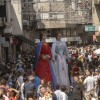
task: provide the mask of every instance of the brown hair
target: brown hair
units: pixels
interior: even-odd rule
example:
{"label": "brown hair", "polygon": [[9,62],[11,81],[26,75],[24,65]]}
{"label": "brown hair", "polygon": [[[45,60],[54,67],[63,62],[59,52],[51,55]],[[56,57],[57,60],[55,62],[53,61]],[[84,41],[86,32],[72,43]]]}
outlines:
{"label": "brown hair", "polygon": [[60,33],[62,36],[62,33],[60,32],[59,31],[56,35],[56,40],[58,36]]}
{"label": "brown hair", "polygon": [[40,89],[44,87],[45,89],[46,87],[46,85],[42,85],[38,88]]}
{"label": "brown hair", "polygon": [[62,87],[61,85],[61,91],[64,92],[65,92],[67,88],[66,87],[64,84]]}
{"label": "brown hair", "polygon": [[6,80],[2,79],[0,82],[1,85],[6,85]]}
{"label": "brown hair", "polygon": [[39,36],[40,41],[42,41],[42,38],[44,34],[47,34],[45,33],[40,33]]}

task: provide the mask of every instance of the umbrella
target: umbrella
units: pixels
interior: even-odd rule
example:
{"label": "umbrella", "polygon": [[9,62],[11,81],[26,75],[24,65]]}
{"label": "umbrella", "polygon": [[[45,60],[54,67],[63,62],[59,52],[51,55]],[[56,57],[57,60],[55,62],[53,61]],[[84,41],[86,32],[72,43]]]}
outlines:
{"label": "umbrella", "polygon": [[100,47],[98,50],[97,48],[94,52],[94,54],[99,55],[100,55]]}

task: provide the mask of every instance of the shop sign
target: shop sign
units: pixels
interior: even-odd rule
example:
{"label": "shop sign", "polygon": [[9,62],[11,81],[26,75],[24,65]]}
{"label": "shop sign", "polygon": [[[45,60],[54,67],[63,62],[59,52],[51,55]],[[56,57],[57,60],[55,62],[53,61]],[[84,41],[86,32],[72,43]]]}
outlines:
{"label": "shop sign", "polygon": [[95,26],[90,25],[86,25],[88,26],[85,26],[85,31],[88,32],[94,32],[95,30]]}

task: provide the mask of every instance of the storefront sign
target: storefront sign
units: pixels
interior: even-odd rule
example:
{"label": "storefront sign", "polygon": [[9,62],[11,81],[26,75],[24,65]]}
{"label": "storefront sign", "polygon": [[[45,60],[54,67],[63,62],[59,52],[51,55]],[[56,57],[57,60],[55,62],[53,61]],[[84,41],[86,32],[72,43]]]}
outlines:
{"label": "storefront sign", "polygon": [[90,25],[86,25],[88,26],[85,26],[85,31],[88,32],[94,32],[95,30],[95,26]]}
{"label": "storefront sign", "polygon": [[[80,37],[68,37],[60,39],[64,42],[69,42],[76,41],[80,41],[81,40]],[[56,38],[52,37],[48,39],[46,39],[47,44],[48,43],[52,43],[56,41]],[[39,39],[35,39],[35,43],[37,43],[41,41]]]}
{"label": "storefront sign", "polygon": [[75,41],[80,41],[80,37],[68,37],[60,39],[65,42],[67,42],[70,41],[68,42]]}

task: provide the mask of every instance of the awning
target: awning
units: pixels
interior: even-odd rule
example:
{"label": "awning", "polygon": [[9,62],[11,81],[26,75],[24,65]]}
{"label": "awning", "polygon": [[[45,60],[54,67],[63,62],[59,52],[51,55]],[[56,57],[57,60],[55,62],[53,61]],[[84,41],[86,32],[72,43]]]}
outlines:
{"label": "awning", "polygon": [[22,36],[18,36],[19,39],[28,44],[32,46],[34,46],[35,42],[34,44],[34,41],[31,40],[26,38],[27,37]]}

